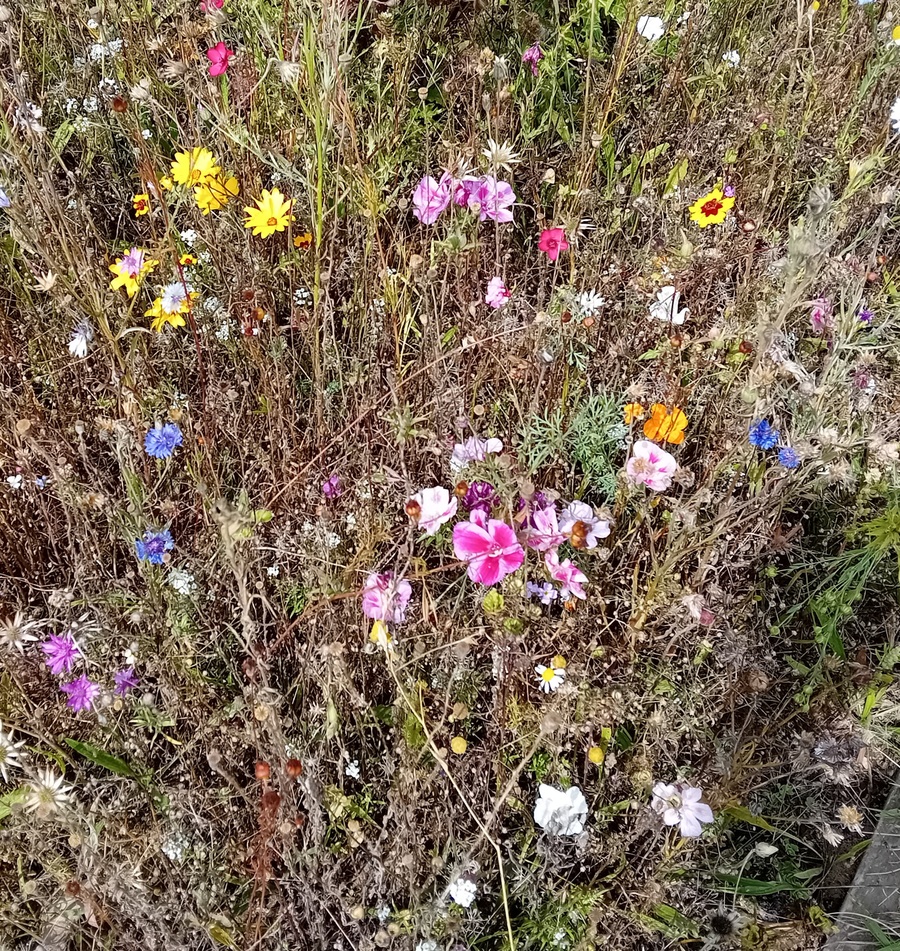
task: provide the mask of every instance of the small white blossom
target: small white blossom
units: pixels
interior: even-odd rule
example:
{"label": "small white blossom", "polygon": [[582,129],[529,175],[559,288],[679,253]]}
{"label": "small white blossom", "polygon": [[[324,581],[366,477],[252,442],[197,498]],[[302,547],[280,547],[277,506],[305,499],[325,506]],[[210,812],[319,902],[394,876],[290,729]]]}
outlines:
{"label": "small white blossom", "polygon": [[602,308],[606,303],[605,299],[594,290],[588,290],[580,293],[576,298],[576,303],[581,312],[585,316],[592,316]]}
{"label": "small white blossom", "polygon": [[702,832],[702,825],[711,823],[714,817],[711,808],[701,801],[702,790],[698,788],[679,784],[668,784],[658,783],[653,788],[652,809],[662,816],[664,824],[668,826],[680,825],[681,834],[686,837],[699,837]]}
{"label": "small white blossom", "polygon": [[674,286],[666,285],[657,292],[656,301],[650,304],[649,313],[651,318],[673,324],[677,326],[683,324],[689,314],[689,308],[679,310],[680,294]]}
{"label": "small white blossom", "polygon": [[7,477],[6,480],[12,490],[17,491],[21,489],[23,482],[23,476],[20,474],[15,474]]}
{"label": "small white blossom", "polygon": [[273,565],[267,566],[266,570],[268,577],[278,577],[280,574],[280,566],[277,564]]}
{"label": "small white blossom", "polygon": [[566,668],[562,667],[538,665],[534,668],[535,672],[538,676],[539,686],[540,690],[546,693],[555,692],[562,686],[566,678]]}
{"label": "small white blossom", "polygon": [[462,907],[466,908],[470,907],[475,899],[477,891],[477,886],[475,881],[469,878],[464,877],[460,877],[450,884],[449,889],[450,896],[454,902]]}
{"label": "small white blossom", "polygon": [[845,837],[827,824],[823,824],[821,831],[825,841],[833,847],[839,846]]}
{"label": "small white blossom", "polygon": [[29,632],[39,626],[39,621],[26,621],[22,612],[17,611],[14,617],[3,619],[0,623],[0,645],[10,650],[14,650],[24,654],[25,644],[38,640],[36,636]]}
{"label": "small white blossom", "polygon": [[175,567],[170,570],[167,578],[169,586],[179,594],[185,597],[190,597],[196,590],[196,585],[194,576],[188,571],[184,569]]}
{"label": "small white blossom", "polygon": [[92,326],[86,321],[78,324],[73,330],[72,336],[68,345],[68,350],[73,357],[82,358],[86,358],[89,347],[94,338],[94,332]]}
{"label": "small white blossom", "polygon": [[198,233],[193,229],[186,229],[180,232],[180,238],[187,246],[193,248],[198,238]]}
{"label": "small white blossom", "polygon": [[539,784],[539,796],[535,804],[534,821],[549,834],[555,836],[579,835],[583,832],[588,809],[586,801],[580,789],[574,785],[565,791],[545,784]]}
{"label": "small white blossom", "polygon": [[424,939],[417,944],[415,951],[438,951],[438,943],[432,939]]}
{"label": "small white blossom", "polygon": [[729,67],[735,68],[739,66],[741,61],[740,54],[735,50],[730,50],[723,54],[722,59]]}
{"label": "small white blossom", "polygon": [[900,97],[899,95],[892,105],[889,116],[891,126],[895,132],[900,133]]}
{"label": "small white blossom", "polygon": [[152,136],[151,130],[147,129],[143,129],[141,134],[145,140],[149,140]]}
{"label": "small white blossom", "polygon": [[28,793],[24,802],[25,810],[35,814],[40,818],[44,818],[60,809],[71,800],[72,787],[64,784],[64,777],[56,774],[50,769],[38,771],[38,778],[30,782]]}
{"label": "small white blossom", "polygon": [[513,166],[519,163],[521,159],[507,141],[501,145],[489,137],[488,142],[488,147],[481,152],[487,159],[492,171],[504,169],[511,174],[513,173]]}
{"label": "small white blossom", "polygon": [[358,760],[352,760],[345,766],[345,775],[350,778],[357,780],[360,780],[360,770]]}
{"label": "small white blossom", "polygon": [[5,781],[9,780],[8,768],[18,768],[20,755],[19,750],[24,744],[24,740],[13,742],[13,731],[11,728],[8,734],[4,732],[0,723],[0,773]]}
{"label": "small white blossom", "polygon": [[660,17],[645,15],[639,18],[637,22],[637,31],[642,37],[650,42],[654,42],[660,39],[665,33],[665,27],[664,22]]}

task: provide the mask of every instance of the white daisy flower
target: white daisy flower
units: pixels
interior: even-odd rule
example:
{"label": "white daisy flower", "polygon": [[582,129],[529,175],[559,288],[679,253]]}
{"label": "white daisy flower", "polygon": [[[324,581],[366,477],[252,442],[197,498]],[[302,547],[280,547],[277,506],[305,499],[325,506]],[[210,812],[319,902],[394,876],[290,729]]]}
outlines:
{"label": "white daisy flower", "polygon": [[20,755],[19,750],[24,744],[24,740],[16,742],[13,741],[13,732],[12,727],[8,733],[4,733],[0,723],[0,773],[5,781],[9,781],[8,768],[20,768],[19,759]]}
{"label": "white daisy flower", "polygon": [[29,791],[24,803],[26,811],[34,813],[40,818],[44,818],[66,805],[71,799],[72,787],[65,784],[63,776],[58,775],[51,769],[38,771],[38,778],[31,781]]}
{"label": "white daisy flower", "polygon": [[576,302],[583,315],[588,316],[592,316],[603,307],[606,303],[605,299],[594,290],[590,290],[579,293],[576,298]]}
{"label": "white daisy flower", "polygon": [[557,655],[551,662],[550,666],[539,665],[534,668],[539,680],[539,688],[546,693],[556,692],[564,683],[566,678],[565,659]]}
{"label": "white daisy flower", "polygon": [[512,148],[508,142],[504,141],[502,145],[490,138],[488,140],[488,147],[482,151],[482,155],[484,155],[490,164],[492,170],[506,169],[511,175],[513,171],[512,167],[520,162],[520,157]]}
{"label": "white daisy flower", "polygon": [[17,491],[21,489],[23,482],[23,476],[20,474],[13,474],[5,479],[12,490]]}
{"label": "white daisy flower", "polygon": [[37,637],[29,632],[39,626],[39,621],[26,621],[22,612],[17,611],[14,617],[0,621],[0,644],[10,650],[16,650],[23,654],[26,643],[36,641]]}
{"label": "white daisy flower", "polygon": [[689,314],[689,308],[679,310],[680,294],[674,286],[666,285],[657,292],[656,301],[650,304],[649,313],[651,318],[676,325],[682,325]]}
{"label": "white daisy flower", "polygon": [[188,299],[188,294],[191,290],[190,285],[186,285],[181,282],[174,282],[165,286],[161,294],[161,304],[162,310],[169,314],[174,314],[179,312],[182,306]]}
{"label": "white daisy flower", "polygon": [[68,345],[68,349],[71,355],[78,358],[86,358],[89,346],[94,338],[94,332],[92,326],[85,321],[78,324],[73,330],[72,336]]}
{"label": "white daisy flower", "polygon": [[539,796],[535,804],[534,821],[549,834],[553,836],[579,835],[583,832],[588,810],[587,803],[580,789],[574,786],[565,791],[545,784],[539,784]]}

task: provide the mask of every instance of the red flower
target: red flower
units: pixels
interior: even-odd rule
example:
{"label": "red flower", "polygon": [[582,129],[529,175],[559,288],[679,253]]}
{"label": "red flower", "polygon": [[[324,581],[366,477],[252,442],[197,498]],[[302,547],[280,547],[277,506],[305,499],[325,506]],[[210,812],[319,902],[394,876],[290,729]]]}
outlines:
{"label": "red flower", "polygon": [[560,228],[543,229],[539,240],[538,247],[541,251],[545,252],[551,261],[555,261],[558,259],[560,252],[569,249],[569,244],[566,238],[564,229]]}
{"label": "red flower", "polygon": [[206,55],[210,62],[209,71],[209,76],[216,77],[223,74],[227,69],[230,58],[234,55],[234,51],[228,49],[222,41],[207,51]]}

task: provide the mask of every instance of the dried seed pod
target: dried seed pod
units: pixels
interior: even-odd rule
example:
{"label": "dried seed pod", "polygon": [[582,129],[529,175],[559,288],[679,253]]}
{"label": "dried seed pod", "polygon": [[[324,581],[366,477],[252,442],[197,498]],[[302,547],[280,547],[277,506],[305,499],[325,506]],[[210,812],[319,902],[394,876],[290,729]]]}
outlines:
{"label": "dried seed pod", "polygon": [[257,780],[261,782],[265,782],[269,780],[271,775],[270,763],[263,761],[257,761],[255,765],[255,775]]}

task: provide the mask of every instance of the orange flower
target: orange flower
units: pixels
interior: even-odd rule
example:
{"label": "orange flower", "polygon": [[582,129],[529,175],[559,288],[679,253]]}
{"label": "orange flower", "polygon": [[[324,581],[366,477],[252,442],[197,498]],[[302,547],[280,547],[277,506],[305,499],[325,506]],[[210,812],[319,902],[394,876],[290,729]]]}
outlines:
{"label": "orange flower", "polygon": [[644,407],[639,403],[629,403],[624,406],[624,420],[626,425],[630,425],[636,420],[643,419],[645,412]]}
{"label": "orange flower", "polygon": [[296,249],[307,250],[312,246],[313,240],[313,236],[309,231],[303,234],[297,235],[293,238],[293,244]]}
{"label": "orange flower", "polygon": [[656,403],[651,408],[651,418],[646,421],[643,428],[644,435],[649,439],[662,441],[677,445],[681,444],[685,437],[684,431],[688,423],[687,417],[680,408],[674,407],[670,410],[663,404]]}

